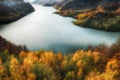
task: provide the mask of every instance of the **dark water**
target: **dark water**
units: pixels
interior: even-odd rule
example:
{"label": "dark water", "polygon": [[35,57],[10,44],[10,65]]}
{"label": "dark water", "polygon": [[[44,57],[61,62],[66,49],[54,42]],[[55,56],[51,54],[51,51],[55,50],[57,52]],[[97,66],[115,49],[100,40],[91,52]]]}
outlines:
{"label": "dark water", "polygon": [[3,25],[1,25],[0,34],[1,35],[5,38],[13,43],[22,45],[26,45],[29,49],[33,50],[37,50],[41,48],[48,49],[56,51],[61,51],[65,52],[67,51],[71,51],[82,47],[83,48],[87,47],[89,45],[96,45],[102,43],[106,43],[104,44],[110,45],[116,41],[120,36],[120,32],[107,32],[90,29],[83,28],[79,27],[76,26],[71,23],[75,19],[63,17],[56,14],[52,14],[56,11],[54,8],[50,7],[45,7],[37,5],[32,5],[35,7],[36,11],[17,21],[9,24]]}

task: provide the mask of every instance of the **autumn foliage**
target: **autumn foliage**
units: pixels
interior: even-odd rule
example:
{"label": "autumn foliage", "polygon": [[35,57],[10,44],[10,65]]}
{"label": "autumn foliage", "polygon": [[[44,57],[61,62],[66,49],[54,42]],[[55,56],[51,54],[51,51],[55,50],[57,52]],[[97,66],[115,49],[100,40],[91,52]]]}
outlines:
{"label": "autumn foliage", "polygon": [[[88,51],[80,50],[77,51],[73,54],[69,54],[55,53],[51,51],[46,51],[42,50],[33,52],[25,52],[23,51],[18,54],[20,55],[16,55],[10,54],[6,49],[4,52],[0,53],[0,80],[120,80],[120,52],[116,53],[115,53],[110,57],[106,56],[105,53],[103,53],[99,51],[95,51],[87,50]],[[109,55],[108,53],[107,55]]]}
{"label": "autumn foliage", "polygon": [[[6,42],[4,39],[0,38],[2,39],[1,42],[2,43],[0,49],[1,47],[0,56],[0,80],[120,80],[120,40],[117,41],[117,42],[110,46],[107,46],[103,44],[101,44],[95,47],[91,46],[89,46],[87,50],[77,50],[75,53],[63,54],[59,52],[60,53],[55,53],[51,51],[46,51],[42,50],[36,51],[27,51],[23,49],[24,50],[21,49],[17,54],[16,51],[20,48],[14,45],[9,42]],[[11,54],[11,49],[13,49],[12,52]],[[17,48],[12,48],[15,47]]]}

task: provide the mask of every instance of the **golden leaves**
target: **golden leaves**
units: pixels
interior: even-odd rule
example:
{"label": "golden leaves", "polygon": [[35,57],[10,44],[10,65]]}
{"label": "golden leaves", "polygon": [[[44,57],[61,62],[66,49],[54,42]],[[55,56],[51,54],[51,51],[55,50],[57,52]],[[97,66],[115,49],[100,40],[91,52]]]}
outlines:
{"label": "golden leaves", "polygon": [[[120,53],[113,54],[113,56],[112,57],[108,59],[108,57],[104,55],[105,53],[104,54],[98,51],[92,51],[90,50],[86,51],[82,50],[78,50],[73,54],[68,54],[64,55],[61,53],[55,54],[54,52],[50,51],[45,51],[27,52],[22,52],[18,55],[10,55],[9,58],[7,54],[6,56],[10,59],[4,59],[4,64],[2,60],[4,58],[0,57],[0,80],[40,80],[38,79],[43,80],[119,80],[120,72]],[[2,77],[5,76],[4,78]]]}

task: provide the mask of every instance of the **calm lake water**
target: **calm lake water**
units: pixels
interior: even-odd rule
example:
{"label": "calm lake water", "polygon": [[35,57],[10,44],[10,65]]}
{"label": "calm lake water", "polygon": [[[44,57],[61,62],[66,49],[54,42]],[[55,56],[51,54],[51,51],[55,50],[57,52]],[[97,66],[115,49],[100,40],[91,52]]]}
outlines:
{"label": "calm lake water", "polygon": [[101,43],[105,43],[106,45],[110,45],[116,41],[120,36],[120,32],[107,32],[90,29],[78,27],[71,23],[75,20],[74,19],[66,17],[63,17],[56,14],[52,14],[57,10],[52,7],[45,7],[38,5],[33,5],[36,11],[24,17],[19,20],[9,24],[1,25],[0,26],[0,35],[7,39],[9,41],[13,43],[21,45],[25,45],[31,50],[37,50],[41,48],[46,49],[48,49],[56,51],[60,51],[64,52],[68,51],[68,52],[72,50],[72,49],[83,48],[87,47],[89,45],[96,45]]}

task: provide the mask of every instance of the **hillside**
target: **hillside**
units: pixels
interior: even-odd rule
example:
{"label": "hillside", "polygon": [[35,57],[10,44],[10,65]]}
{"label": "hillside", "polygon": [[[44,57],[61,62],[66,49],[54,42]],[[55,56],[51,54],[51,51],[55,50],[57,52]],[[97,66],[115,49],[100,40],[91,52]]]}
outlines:
{"label": "hillside", "polygon": [[30,5],[32,4],[21,2],[23,1],[0,1],[0,24],[12,22],[19,19],[20,18],[34,11],[34,8]]}
{"label": "hillside", "polygon": [[28,49],[24,46],[19,46],[15,45],[10,42],[6,40],[2,37],[0,35],[0,53],[5,51],[6,50],[11,54],[17,54],[22,51],[28,51]]}
{"label": "hillside", "polygon": [[55,6],[58,10],[56,13],[61,15],[63,16],[67,16],[72,17],[76,19],[76,21],[72,22],[76,25],[87,28],[91,28],[107,31],[118,31],[119,33],[120,29],[120,4],[119,0],[113,1],[115,0],[84,0],[86,1],[82,0],[69,0],[67,1]]}

